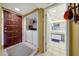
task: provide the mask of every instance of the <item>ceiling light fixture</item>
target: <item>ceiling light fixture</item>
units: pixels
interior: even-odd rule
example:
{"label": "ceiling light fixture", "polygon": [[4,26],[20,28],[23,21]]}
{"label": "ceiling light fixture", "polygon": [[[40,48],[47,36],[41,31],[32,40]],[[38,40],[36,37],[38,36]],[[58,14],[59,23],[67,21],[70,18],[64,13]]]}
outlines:
{"label": "ceiling light fixture", "polygon": [[56,12],[56,10],[52,10],[52,12]]}
{"label": "ceiling light fixture", "polygon": [[15,8],[16,11],[20,11],[20,9],[19,8]]}

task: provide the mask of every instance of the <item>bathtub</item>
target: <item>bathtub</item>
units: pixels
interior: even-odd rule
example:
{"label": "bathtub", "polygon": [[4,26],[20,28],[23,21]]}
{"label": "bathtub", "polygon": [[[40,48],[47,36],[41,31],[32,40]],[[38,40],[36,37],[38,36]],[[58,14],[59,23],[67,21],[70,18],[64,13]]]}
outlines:
{"label": "bathtub", "polygon": [[26,42],[21,42],[23,43],[19,43],[17,44],[4,49],[3,52],[3,56],[32,56],[36,54],[37,52],[37,48],[33,46],[33,45]]}

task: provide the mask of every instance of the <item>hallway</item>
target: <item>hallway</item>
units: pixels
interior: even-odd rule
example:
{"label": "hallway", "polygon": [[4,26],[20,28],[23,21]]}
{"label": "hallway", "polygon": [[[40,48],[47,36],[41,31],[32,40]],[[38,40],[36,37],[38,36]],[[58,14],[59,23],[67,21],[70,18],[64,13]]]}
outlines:
{"label": "hallway", "polygon": [[74,15],[79,14],[78,10],[79,6],[79,4],[78,3],[74,4],[76,3],[27,3],[29,4],[25,3],[0,3],[0,16],[1,14],[0,20],[1,18],[0,22],[1,22],[0,24],[2,33],[0,33],[0,36],[2,40],[0,40],[1,44],[0,45],[0,50],[2,47],[2,56],[79,56],[79,46],[77,45],[79,45],[78,41],[79,43],[78,35],[79,33],[78,29],[79,31],[79,26],[78,15],[76,16]]}
{"label": "hallway", "polygon": [[[22,55],[24,56],[33,55],[37,53],[38,51],[42,53],[44,52],[44,39],[43,35],[44,35],[43,29],[44,23],[43,25],[44,17],[44,8],[45,8],[51,5],[52,4],[16,4],[18,3],[10,4],[6,3],[4,4],[0,4],[2,5],[3,15],[3,21],[4,19],[3,23],[3,27],[4,25],[3,30],[3,36],[4,38],[2,39],[3,51],[3,55],[8,56],[6,55],[11,56],[15,56],[13,55],[18,56]],[[20,55],[20,51],[22,52]],[[27,47],[22,47],[25,46]]]}

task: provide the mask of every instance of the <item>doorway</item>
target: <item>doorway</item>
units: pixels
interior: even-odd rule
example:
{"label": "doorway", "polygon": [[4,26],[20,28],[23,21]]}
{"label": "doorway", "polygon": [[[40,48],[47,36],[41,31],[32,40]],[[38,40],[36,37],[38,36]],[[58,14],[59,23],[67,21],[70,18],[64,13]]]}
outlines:
{"label": "doorway", "polygon": [[[24,29],[26,29],[26,27],[28,27],[27,29],[29,29],[29,27],[28,26],[26,26],[26,24],[24,24],[26,22],[25,20],[26,20],[26,17],[27,17],[27,20],[29,17],[28,16],[32,15],[33,13],[36,13],[36,18],[37,20],[35,20],[37,22],[37,25],[36,26],[37,26],[37,28],[32,28],[32,26],[30,27],[30,30],[33,30],[33,32],[32,32],[32,37],[33,39],[32,39],[29,41],[29,40],[26,40],[27,41],[31,43],[33,43],[34,42],[34,45],[36,45],[37,46],[37,50],[38,52],[43,53],[44,52],[44,9],[43,8],[37,8],[32,11],[31,12],[24,15],[24,17],[25,19],[24,19],[24,23],[23,23],[24,25],[23,26],[26,26]],[[33,41],[33,39],[37,39]],[[27,30],[24,30],[24,32]],[[35,35],[37,35],[35,36]],[[36,37],[36,36],[38,36]],[[28,22],[28,21],[27,21]],[[30,33],[29,33],[30,34]],[[25,36],[26,37],[26,36]],[[33,37],[34,37],[34,38]],[[25,39],[24,39],[25,40]]]}

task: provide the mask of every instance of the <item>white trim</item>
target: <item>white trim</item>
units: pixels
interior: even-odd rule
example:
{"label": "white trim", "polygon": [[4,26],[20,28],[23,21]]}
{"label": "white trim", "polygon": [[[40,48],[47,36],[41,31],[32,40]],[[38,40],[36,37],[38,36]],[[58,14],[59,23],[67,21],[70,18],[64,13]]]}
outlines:
{"label": "white trim", "polygon": [[66,33],[67,37],[66,40],[67,38],[66,43],[67,41],[66,45],[67,51],[67,56],[69,56],[69,52],[70,46],[70,30],[69,32],[70,28],[69,24],[70,24],[68,20],[67,24],[66,28],[67,27]]}
{"label": "white trim", "polygon": [[[67,50],[66,55],[69,56],[69,52],[70,44],[70,30],[69,32],[70,28],[70,24],[69,26],[70,22],[68,21],[66,21],[66,36],[67,34],[66,38],[67,36],[66,40],[67,38],[66,43],[66,52]],[[68,4],[66,4],[66,11],[68,8]]]}
{"label": "white trim", "polygon": [[4,15],[3,10],[2,8],[2,10],[2,46],[4,46],[4,18],[3,13]]}
{"label": "white trim", "polygon": [[44,14],[44,52],[48,51],[47,50],[47,11],[45,7]]}

